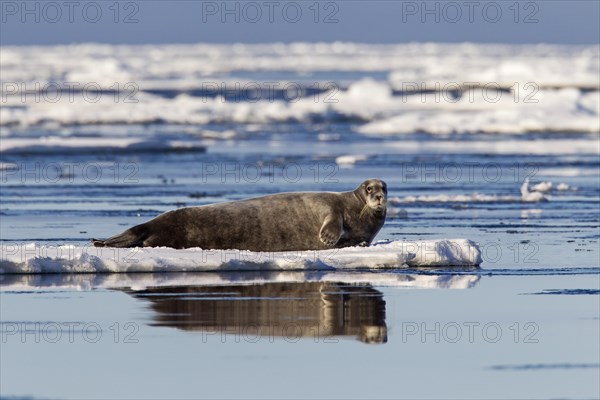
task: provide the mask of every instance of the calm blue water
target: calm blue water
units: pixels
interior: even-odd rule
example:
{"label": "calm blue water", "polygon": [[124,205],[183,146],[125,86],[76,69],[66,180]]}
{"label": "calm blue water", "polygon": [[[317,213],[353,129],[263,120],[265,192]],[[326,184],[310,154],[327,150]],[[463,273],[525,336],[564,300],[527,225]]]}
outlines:
{"label": "calm blue water", "polygon": [[[417,133],[389,139],[365,137],[354,132],[359,122],[316,122],[312,124],[220,125],[197,128],[161,125],[137,126],[87,126],[62,129],[63,135],[83,137],[150,137],[192,141],[206,148],[186,152],[144,151],[69,153],[59,151],[3,154],[2,161],[16,166],[2,172],[0,237],[4,243],[84,244],[92,237],[106,237],[175,207],[198,205],[284,191],[315,190],[351,190],[367,177],[384,178],[394,199],[387,222],[377,239],[471,238],[482,246],[484,262],[479,270],[398,270],[364,275],[264,273],[153,275],[0,276],[0,306],[2,329],[0,376],[2,397],[65,398],[522,398],[598,398],[600,359],[599,165],[598,156],[561,151],[549,144],[551,139],[587,140],[592,136],[576,134],[482,135],[432,136]],[[569,190],[551,191],[546,202],[521,203],[519,187],[527,176],[532,184],[549,181],[569,184]],[[488,195],[487,200],[423,201],[411,201],[407,196],[468,195]],[[529,155],[519,149],[520,144],[547,146],[549,155]],[[53,129],[33,128],[14,134],[34,137],[58,134]],[[345,166],[337,157],[366,154],[367,158]],[[516,141],[513,150],[496,153],[494,145]],[[213,130],[212,138],[198,134],[203,130]]]}

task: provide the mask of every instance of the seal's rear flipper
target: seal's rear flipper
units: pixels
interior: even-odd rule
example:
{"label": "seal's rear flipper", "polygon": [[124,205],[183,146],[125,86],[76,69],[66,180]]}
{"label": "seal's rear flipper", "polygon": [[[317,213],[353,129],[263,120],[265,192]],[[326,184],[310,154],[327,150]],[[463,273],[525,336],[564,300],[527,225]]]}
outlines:
{"label": "seal's rear flipper", "polygon": [[111,247],[122,248],[139,247],[143,247],[144,240],[148,237],[146,229],[142,228],[143,225],[140,225],[133,228],[129,229],[122,233],[109,238],[105,240],[92,239],[92,242],[95,247]]}
{"label": "seal's rear flipper", "polygon": [[106,246],[105,241],[97,239],[91,239],[92,244],[96,247],[104,247]]}

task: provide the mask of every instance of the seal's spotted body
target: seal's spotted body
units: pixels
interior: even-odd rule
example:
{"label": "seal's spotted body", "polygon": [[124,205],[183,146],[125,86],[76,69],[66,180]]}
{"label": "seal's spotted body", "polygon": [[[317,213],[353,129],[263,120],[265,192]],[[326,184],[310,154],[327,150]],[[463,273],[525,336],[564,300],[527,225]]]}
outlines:
{"label": "seal's spotted body", "polygon": [[169,247],[178,249],[197,247],[205,249],[236,249],[256,251],[279,251],[318,250],[370,244],[385,222],[387,191],[386,184],[379,180],[367,180],[352,192],[293,192],[197,207],[184,208],[164,213],[150,221],[131,228],[121,234],[105,240],[92,240],[96,247]]}

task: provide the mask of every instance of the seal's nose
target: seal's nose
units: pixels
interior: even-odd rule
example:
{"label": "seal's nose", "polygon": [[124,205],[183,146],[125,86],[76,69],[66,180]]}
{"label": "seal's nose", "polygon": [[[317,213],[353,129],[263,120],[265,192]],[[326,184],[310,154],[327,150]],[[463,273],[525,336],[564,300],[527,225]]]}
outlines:
{"label": "seal's nose", "polygon": [[375,197],[377,201],[378,201],[380,205],[381,203],[382,205],[383,201],[384,198],[382,194],[377,194]]}

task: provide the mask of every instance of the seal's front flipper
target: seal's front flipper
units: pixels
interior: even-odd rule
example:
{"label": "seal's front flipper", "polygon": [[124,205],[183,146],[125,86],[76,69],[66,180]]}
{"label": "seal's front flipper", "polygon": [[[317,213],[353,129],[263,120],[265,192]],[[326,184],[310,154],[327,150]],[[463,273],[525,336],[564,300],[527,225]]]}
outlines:
{"label": "seal's front flipper", "polygon": [[335,245],[339,240],[342,235],[343,231],[342,220],[341,218],[332,218],[328,217],[325,220],[320,230],[319,237],[321,242],[327,246],[331,247]]}

